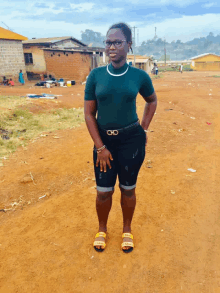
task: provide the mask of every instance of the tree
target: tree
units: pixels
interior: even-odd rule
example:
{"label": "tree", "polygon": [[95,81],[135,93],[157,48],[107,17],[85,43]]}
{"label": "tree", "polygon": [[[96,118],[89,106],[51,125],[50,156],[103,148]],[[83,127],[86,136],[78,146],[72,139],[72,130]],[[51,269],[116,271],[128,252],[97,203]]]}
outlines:
{"label": "tree", "polygon": [[103,46],[103,42],[105,38],[100,32],[94,32],[93,30],[87,29],[83,32],[82,30],[81,34],[81,38],[82,42],[87,43],[85,44],[93,43],[97,43]]}

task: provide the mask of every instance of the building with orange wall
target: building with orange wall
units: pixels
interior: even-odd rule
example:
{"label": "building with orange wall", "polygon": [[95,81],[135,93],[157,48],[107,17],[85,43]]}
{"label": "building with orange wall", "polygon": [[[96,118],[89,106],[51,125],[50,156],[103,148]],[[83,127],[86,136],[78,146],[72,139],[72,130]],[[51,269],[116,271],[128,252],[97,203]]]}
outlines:
{"label": "building with orange wall", "polygon": [[215,54],[209,53],[205,53],[191,58],[192,62],[191,63],[191,67],[193,70],[200,71],[220,71],[220,56]]}

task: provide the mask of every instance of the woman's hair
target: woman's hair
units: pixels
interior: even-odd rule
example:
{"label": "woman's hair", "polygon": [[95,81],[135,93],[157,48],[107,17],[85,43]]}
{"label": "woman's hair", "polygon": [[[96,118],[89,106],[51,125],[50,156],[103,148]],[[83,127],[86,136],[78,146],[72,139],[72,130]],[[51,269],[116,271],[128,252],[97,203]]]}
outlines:
{"label": "woman's hair", "polygon": [[[132,42],[132,33],[131,29],[127,24],[123,23],[117,23],[113,25],[108,29],[107,33],[110,31],[108,30],[115,29],[120,29],[124,35],[126,39],[127,42]],[[132,47],[131,50],[133,53]]]}

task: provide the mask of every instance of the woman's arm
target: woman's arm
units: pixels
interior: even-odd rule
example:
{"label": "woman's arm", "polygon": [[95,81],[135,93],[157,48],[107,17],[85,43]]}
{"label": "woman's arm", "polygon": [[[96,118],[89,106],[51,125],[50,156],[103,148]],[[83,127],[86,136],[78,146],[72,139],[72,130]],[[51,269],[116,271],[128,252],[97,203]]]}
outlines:
{"label": "woman's arm", "polygon": [[89,132],[92,138],[97,149],[103,146],[104,145],[101,139],[98,129],[96,118],[97,107],[97,103],[96,100],[92,100],[90,101],[84,101],[84,112],[86,124]]}
{"label": "woman's arm", "polygon": [[[85,100],[84,103],[84,112],[86,124],[89,132],[92,138],[97,149],[101,148],[104,145],[100,136],[97,124],[96,117],[97,108],[97,104],[96,100]],[[110,160],[113,160],[112,156],[108,149],[104,148],[101,152],[97,154],[96,168],[99,164],[100,166],[100,171],[102,171],[106,172],[107,170],[107,165],[110,169],[111,167]]]}
{"label": "woman's arm", "polygon": [[153,117],[156,110],[157,104],[157,97],[155,91],[153,94],[147,97],[144,97],[145,102],[146,100],[146,104],[145,106],[143,115],[141,125],[145,131],[146,130],[147,130]]}

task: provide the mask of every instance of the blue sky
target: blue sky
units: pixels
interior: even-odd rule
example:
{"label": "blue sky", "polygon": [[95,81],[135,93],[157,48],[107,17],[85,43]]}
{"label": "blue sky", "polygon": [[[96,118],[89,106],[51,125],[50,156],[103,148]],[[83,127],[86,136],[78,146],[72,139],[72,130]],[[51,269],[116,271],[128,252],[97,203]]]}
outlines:
{"label": "blue sky", "polygon": [[117,22],[125,22],[132,26],[137,27],[139,32],[139,45],[143,41],[153,38],[157,26],[157,36],[165,39],[170,42],[179,39],[184,42],[194,38],[206,36],[211,31],[215,35],[220,34],[220,0],[199,0],[129,0],[125,1],[119,0],[104,1],[100,0],[88,1],[69,0],[63,1],[59,0],[39,1],[12,0],[2,2],[0,8],[0,26],[4,27],[3,22],[14,31],[30,38],[50,37],[59,36],[72,36],[81,40],[81,31],[85,31],[85,29],[91,29],[105,35],[110,25]]}

